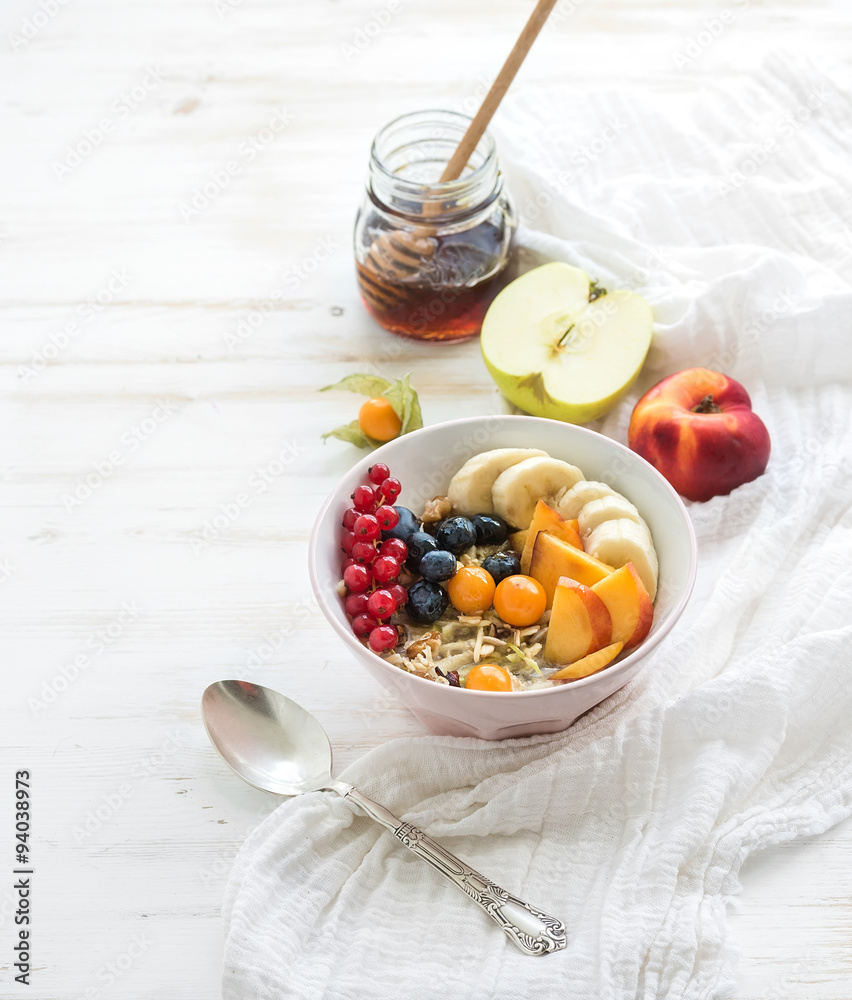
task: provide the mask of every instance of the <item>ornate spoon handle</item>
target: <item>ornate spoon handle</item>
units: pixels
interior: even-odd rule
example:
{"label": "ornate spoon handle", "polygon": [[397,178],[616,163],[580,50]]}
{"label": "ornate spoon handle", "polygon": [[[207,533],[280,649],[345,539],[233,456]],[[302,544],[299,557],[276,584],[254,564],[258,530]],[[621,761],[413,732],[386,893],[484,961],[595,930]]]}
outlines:
{"label": "ornate spoon handle", "polygon": [[356,802],[368,815],[390,831],[403,845],[426,861],[475,901],[520,949],[529,954],[539,955],[563,949],[567,943],[566,928],[562,921],[546,914],[506,891],[456,857],[416,827],[401,821],[385,808],[350,785],[336,788],[340,793]]}

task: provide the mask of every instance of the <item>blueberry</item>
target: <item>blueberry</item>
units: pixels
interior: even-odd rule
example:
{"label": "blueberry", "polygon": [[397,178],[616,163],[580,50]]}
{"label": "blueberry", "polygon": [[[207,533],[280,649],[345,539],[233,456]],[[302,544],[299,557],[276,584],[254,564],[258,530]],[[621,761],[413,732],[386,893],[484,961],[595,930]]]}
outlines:
{"label": "blueberry", "polygon": [[435,550],[438,547],[435,539],[429,534],[423,531],[417,530],[412,533],[409,537],[405,539],[408,549],[409,554],[406,562],[407,567],[413,571],[417,571],[421,559],[427,552]]}
{"label": "blueberry", "polygon": [[439,548],[449,551],[455,555],[459,555],[476,543],[476,532],[472,523],[468,518],[458,516],[445,519],[440,523],[436,532],[435,539]]}
{"label": "blueberry", "polygon": [[425,580],[419,580],[409,589],[406,610],[409,617],[418,624],[430,624],[440,618],[448,606],[449,600],[447,593],[436,583]]}
{"label": "blueberry", "polygon": [[497,584],[507,577],[521,573],[521,567],[519,558],[515,552],[500,551],[482,561],[482,566],[492,577]]}
{"label": "blueberry", "polygon": [[476,535],[476,544],[481,545],[499,545],[506,541],[509,532],[507,523],[497,515],[484,515],[477,515],[471,519]]}
{"label": "blueberry", "polygon": [[419,562],[419,571],[424,579],[433,582],[441,582],[449,579],[456,573],[456,558],[452,553],[438,548],[425,553]]}
{"label": "blueberry", "polygon": [[417,518],[409,508],[395,504],[395,509],[399,515],[399,521],[395,527],[391,529],[382,531],[382,539],[395,538],[399,538],[407,543],[410,536],[419,530],[420,524]]}

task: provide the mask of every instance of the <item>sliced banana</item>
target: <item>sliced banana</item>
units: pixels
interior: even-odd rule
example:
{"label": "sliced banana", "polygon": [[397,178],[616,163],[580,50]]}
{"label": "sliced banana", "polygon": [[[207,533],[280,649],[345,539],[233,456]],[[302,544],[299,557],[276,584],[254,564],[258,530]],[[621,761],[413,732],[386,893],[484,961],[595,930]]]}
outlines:
{"label": "sliced banana", "polygon": [[547,452],[539,449],[517,448],[502,448],[487,451],[475,456],[467,461],[451,479],[447,493],[455,514],[466,516],[494,513],[492,498],[492,489],[496,479],[507,469],[529,458],[547,456]]}
{"label": "sliced banana", "polygon": [[651,599],[655,599],[658,575],[658,561],[649,530],[646,525],[637,523],[627,518],[620,517],[601,522],[590,534],[585,542],[586,551],[598,559],[614,567],[619,568],[628,562],[632,562]]}
{"label": "sliced banana", "polygon": [[528,458],[508,468],[495,480],[492,490],[493,510],[512,525],[521,530],[529,527],[537,501],[542,500],[552,505],[556,496],[572,487],[584,477],[580,469],[566,462],[548,456]]}
{"label": "sliced banana", "polygon": [[579,532],[584,544],[587,538],[593,530],[605,521],[623,517],[640,525],[645,524],[637,508],[621,494],[616,493],[610,496],[605,496],[585,504],[578,514]]}
{"label": "sliced banana", "polygon": [[578,518],[581,510],[587,504],[602,497],[616,495],[614,490],[604,482],[581,480],[558,499],[557,509],[563,518],[567,520]]}

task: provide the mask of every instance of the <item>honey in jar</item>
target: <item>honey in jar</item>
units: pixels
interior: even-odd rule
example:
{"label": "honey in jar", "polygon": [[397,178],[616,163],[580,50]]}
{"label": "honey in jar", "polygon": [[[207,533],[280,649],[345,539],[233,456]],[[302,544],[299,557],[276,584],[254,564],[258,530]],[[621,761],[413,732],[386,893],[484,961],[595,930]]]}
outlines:
{"label": "honey in jar", "polygon": [[454,342],[478,335],[485,312],[501,286],[500,279],[507,262],[516,222],[498,167],[493,140],[486,132],[458,180],[439,182],[440,175],[470,122],[466,116],[453,112],[435,111],[408,114],[390,123],[377,136],[373,144],[366,195],[355,224],[355,254],[359,286],[365,306],[380,325],[397,334],[423,341]]}

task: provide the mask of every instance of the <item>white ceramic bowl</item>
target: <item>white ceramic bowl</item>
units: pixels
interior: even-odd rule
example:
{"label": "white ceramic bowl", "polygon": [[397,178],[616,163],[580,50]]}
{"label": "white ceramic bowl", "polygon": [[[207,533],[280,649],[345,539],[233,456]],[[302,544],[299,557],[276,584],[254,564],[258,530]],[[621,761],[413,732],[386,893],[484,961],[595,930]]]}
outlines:
{"label": "white ceramic bowl", "polygon": [[[523,416],[494,416],[463,419],[431,426],[392,441],[359,461],[340,482],[320,510],[310,541],[309,564],[312,585],[320,607],[353,655],[381,685],[398,696],[430,732],[441,735],[470,736],[491,740],[562,731],[585,712],[612,694],[633,678],[650,652],[663,640],[683,611],[695,581],[697,554],[694,533],[683,503],[668,482],[646,461],[622,445],[585,428],[546,419]],[[536,447],[580,467],[588,479],[605,481],[630,498],[650,526],[659,560],[659,581],[653,628],[641,646],[617,663],[584,679],[551,688],[524,692],[484,692],[454,688],[417,677],[389,664],[360,643],[353,633],[336,589],[340,578],[342,518],[355,486],[366,480],[369,465],[384,461],[404,488],[398,501],[419,513],[425,501],[445,492],[450,478],[470,456],[497,447]]]}

